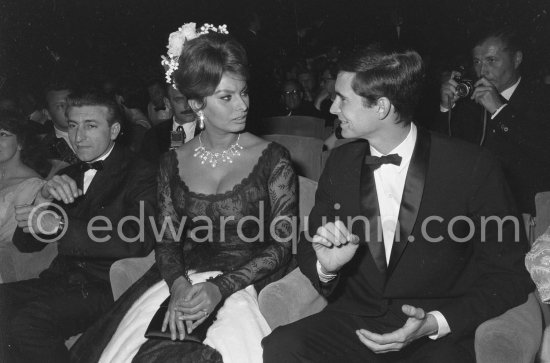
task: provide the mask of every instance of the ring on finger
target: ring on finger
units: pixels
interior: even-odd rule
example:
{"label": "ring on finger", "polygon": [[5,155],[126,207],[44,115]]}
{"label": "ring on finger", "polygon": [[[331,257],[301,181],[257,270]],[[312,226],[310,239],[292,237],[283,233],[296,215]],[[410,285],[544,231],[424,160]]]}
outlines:
{"label": "ring on finger", "polygon": [[208,316],[209,313],[208,313],[206,309],[203,309],[202,312],[204,313],[204,317]]}

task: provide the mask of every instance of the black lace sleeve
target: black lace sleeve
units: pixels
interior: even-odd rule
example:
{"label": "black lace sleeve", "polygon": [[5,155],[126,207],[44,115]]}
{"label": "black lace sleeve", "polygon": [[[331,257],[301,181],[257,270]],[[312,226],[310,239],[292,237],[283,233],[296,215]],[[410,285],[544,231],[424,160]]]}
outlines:
{"label": "black lace sleeve", "polygon": [[[176,169],[174,168],[175,156],[174,151],[164,154],[161,160],[158,176],[158,205],[159,209],[157,221],[158,231],[164,231],[162,238],[156,245],[155,253],[156,261],[162,276],[170,288],[175,280],[181,276],[186,276],[182,244],[183,242],[174,239],[173,231],[179,231],[180,227],[180,222],[177,217],[171,196],[170,178]],[[174,228],[170,228],[170,223]]]}
{"label": "black lace sleeve", "polygon": [[233,293],[250,285],[275,272],[290,260],[293,232],[293,228],[297,223],[292,223],[293,217],[296,221],[298,210],[297,187],[297,177],[292,167],[289,154],[286,149],[280,148],[279,152],[274,152],[273,158],[275,164],[267,181],[267,185],[271,212],[269,223],[273,225],[274,236],[267,232],[268,237],[265,243],[265,248],[260,251],[249,261],[239,268],[221,275],[211,280],[219,289],[223,297],[226,298]]}

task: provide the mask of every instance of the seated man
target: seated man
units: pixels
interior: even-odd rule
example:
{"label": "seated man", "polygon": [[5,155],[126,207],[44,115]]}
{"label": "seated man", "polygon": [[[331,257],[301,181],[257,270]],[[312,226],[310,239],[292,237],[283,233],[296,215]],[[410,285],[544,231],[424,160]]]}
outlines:
{"label": "seated man", "polygon": [[281,88],[281,107],[276,116],[307,116],[316,117],[320,119],[323,119],[322,113],[315,108],[312,103],[304,99],[304,93],[302,85],[297,81],[292,79],[284,82]]}
{"label": "seated man", "polygon": [[36,203],[53,200],[48,211],[32,206],[16,206],[17,229],[12,240],[21,252],[30,252],[42,249],[49,243],[57,242],[59,254],[48,269],[41,273],[40,278],[0,285],[0,362],[69,362],[69,355],[64,343],[65,339],[82,332],[113,304],[113,298],[109,278],[109,270],[112,263],[121,258],[145,256],[151,252],[154,242],[150,219],[155,215],[156,195],[155,169],[149,164],[134,157],[132,153],[115,142],[120,130],[120,111],[115,101],[101,94],[86,93],[69,95],[67,110],[69,140],[76,152],[80,162],[62,170],[43,186]]}
{"label": "seated man", "polygon": [[196,116],[189,105],[186,97],[169,82],[166,86],[166,91],[168,95],[168,103],[173,111],[173,118],[163,121],[156,125],[145,134],[140,153],[144,159],[148,160],[153,163],[157,164],[161,155],[169,150],[174,149],[191,140],[202,130],[197,123]]}
{"label": "seated man", "polygon": [[330,111],[340,117],[343,137],[363,139],[342,146],[332,151],[319,182],[315,203],[309,218],[309,231],[316,231],[313,237],[303,236],[298,246],[299,267],[318,291],[328,299],[328,305],[322,312],[274,330],[264,341],[264,362],[475,362],[474,334],[478,325],[524,302],[533,285],[522,263],[526,246],[511,195],[498,165],[491,155],[475,146],[418,128],[411,120],[424,76],[421,57],[414,51],[395,52],[366,48],[360,49],[343,61],[335,85],[336,97]]}
{"label": "seated man", "polygon": [[44,89],[45,103],[46,107],[44,113],[48,119],[44,124],[46,132],[42,140],[42,146],[47,152],[47,158],[52,164],[52,168],[49,177],[53,176],[59,170],[67,166],[77,163],[79,160],[74,151],[69,140],[68,133],[68,124],[66,114],[66,99],[69,94],[75,90],[72,81],[60,76],[54,76]]}

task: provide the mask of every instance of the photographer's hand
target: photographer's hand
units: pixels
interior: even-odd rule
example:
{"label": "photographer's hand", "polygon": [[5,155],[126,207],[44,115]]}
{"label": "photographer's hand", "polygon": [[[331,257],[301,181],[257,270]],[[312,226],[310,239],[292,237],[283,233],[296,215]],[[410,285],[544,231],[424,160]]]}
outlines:
{"label": "photographer's hand", "polygon": [[471,97],[471,99],[484,107],[491,115],[495,113],[498,109],[504,105],[502,98],[495,86],[491,82],[485,78],[481,78],[474,84],[475,88]]}
{"label": "photographer's hand", "polygon": [[[441,94],[440,104],[441,108],[446,109],[452,108],[458,99],[459,98],[456,93],[456,89],[457,83],[454,79],[454,77],[458,72],[454,71],[450,73],[445,73],[442,77]],[[449,99],[451,104],[449,106]]]}

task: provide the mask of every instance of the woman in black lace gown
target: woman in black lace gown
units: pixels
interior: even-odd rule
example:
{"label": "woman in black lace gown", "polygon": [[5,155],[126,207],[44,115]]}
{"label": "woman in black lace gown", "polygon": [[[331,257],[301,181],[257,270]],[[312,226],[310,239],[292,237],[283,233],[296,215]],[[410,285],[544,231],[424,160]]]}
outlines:
{"label": "woman in black lace gown", "polygon": [[[208,345],[179,341],[185,333],[184,322],[195,327],[220,308],[229,297],[250,285],[261,286],[280,277],[291,257],[292,218],[297,216],[297,182],[287,150],[275,143],[269,143],[251,134],[243,132],[249,105],[247,86],[246,56],[242,47],[227,35],[212,32],[185,42],[179,61],[179,69],[174,73],[176,84],[204,125],[204,129],[200,135],[182,146],[165,154],[161,161],[158,182],[159,226],[172,224],[173,228],[165,228],[164,234],[155,251],[158,270],[154,267],[118,301],[111,313],[84,335],[72,351],[74,361],[94,361],[103,350],[101,361],[130,361],[135,351],[126,356],[116,351],[129,342],[123,338],[119,343],[113,343],[118,336],[126,334],[124,320],[119,324],[121,317],[144,291],[153,284],[164,294],[160,301],[164,300],[170,289],[171,297],[164,324],[171,331],[173,340],[148,340],[142,345],[132,362],[222,362],[221,354]],[[192,286],[187,274],[204,271],[222,271],[217,276]],[[186,232],[179,236],[181,223],[185,223]],[[119,326],[112,342],[108,343],[117,325]],[[159,272],[165,282],[157,283]],[[141,331],[137,335],[140,340],[143,335]],[[88,348],[91,343],[98,348]]]}

